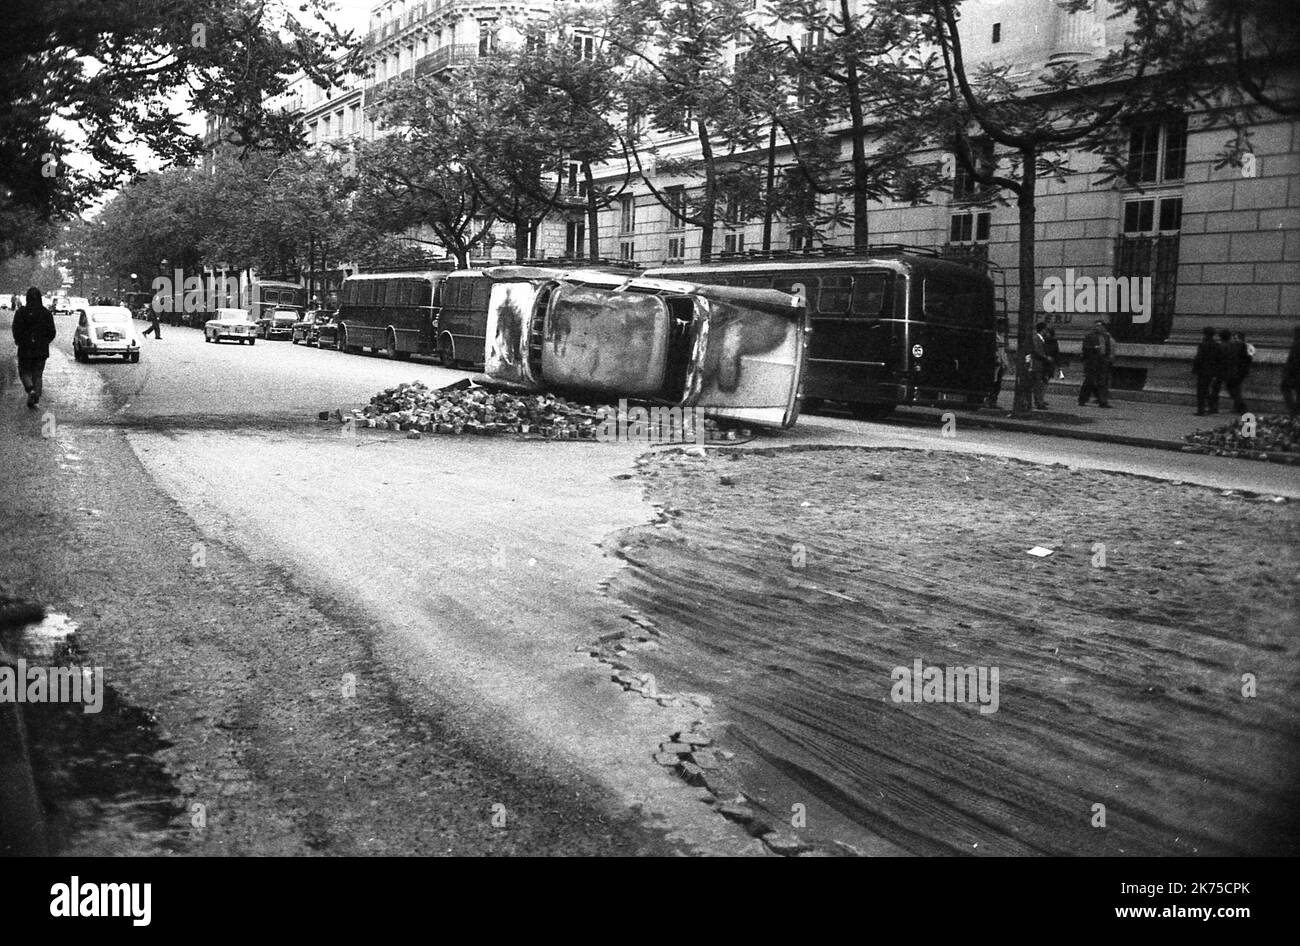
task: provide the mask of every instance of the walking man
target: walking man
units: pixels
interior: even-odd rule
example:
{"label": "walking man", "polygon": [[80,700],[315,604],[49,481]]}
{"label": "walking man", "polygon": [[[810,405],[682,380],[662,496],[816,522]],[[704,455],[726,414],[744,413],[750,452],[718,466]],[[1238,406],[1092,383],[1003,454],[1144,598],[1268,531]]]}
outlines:
{"label": "walking man", "polygon": [[1093,395],[1097,397],[1099,408],[1109,408],[1109,385],[1111,369],[1113,362],[1113,341],[1103,320],[1096,320],[1093,326],[1085,336],[1082,343],[1082,355],[1084,366],[1084,379],[1079,392],[1078,403],[1081,407],[1087,405]]}
{"label": "walking man", "polygon": [[1203,329],[1203,338],[1196,351],[1191,369],[1196,377],[1197,416],[1203,416],[1208,413],[1215,413],[1217,409],[1212,389],[1219,367],[1220,357],[1213,327],[1208,326]]}
{"label": "walking man", "polygon": [[1035,410],[1048,410],[1045,398],[1047,379],[1052,369],[1052,363],[1047,353],[1044,333],[1046,322],[1038,322],[1035,327],[1031,352],[1025,356],[1029,362],[1030,376]]}
{"label": "walking man", "polygon": [[159,315],[155,307],[151,306],[148,309],[148,315],[151,325],[141,333],[142,337],[148,335],[152,332],[156,340],[161,340]]}
{"label": "walking man", "polygon": [[1246,413],[1248,408],[1242,394],[1242,388],[1249,365],[1245,341],[1235,337],[1226,329],[1219,332],[1222,362],[1222,377],[1233,400],[1233,410],[1238,414]]}
{"label": "walking man", "polygon": [[52,313],[44,307],[39,289],[33,287],[28,289],[26,305],[19,308],[13,318],[12,331],[17,349],[18,370],[20,379],[27,394],[27,408],[36,408],[42,395],[43,370],[49,355],[49,344],[57,337]]}

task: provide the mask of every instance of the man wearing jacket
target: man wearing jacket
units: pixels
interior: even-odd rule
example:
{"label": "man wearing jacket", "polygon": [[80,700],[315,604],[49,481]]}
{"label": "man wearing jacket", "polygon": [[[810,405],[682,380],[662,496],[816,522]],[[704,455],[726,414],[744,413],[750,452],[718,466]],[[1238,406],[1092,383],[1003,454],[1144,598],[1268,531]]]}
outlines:
{"label": "man wearing jacket", "polygon": [[1052,370],[1052,364],[1047,352],[1045,334],[1046,322],[1039,322],[1035,327],[1031,351],[1028,355],[1032,390],[1035,410],[1048,410],[1045,396],[1047,380]]}
{"label": "man wearing jacket", "polygon": [[1084,380],[1079,391],[1078,402],[1079,406],[1085,406],[1095,393],[1100,408],[1109,408],[1109,384],[1111,368],[1113,361],[1113,341],[1106,328],[1104,321],[1098,319],[1082,341],[1082,355],[1084,366]]}
{"label": "man wearing jacket", "polygon": [[28,290],[26,304],[15,313],[12,323],[12,331],[17,349],[18,370],[20,379],[28,396],[27,403],[28,408],[36,408],[41,397],[44,367],[49,355],[49,346],[56,336],[56,331],[52,313],[44,307],[39,289],[33,287]]}
{"label": "man wearing jacket", "polygon": [[1197,416],[1218,412],[1216,399],[1212,390],[1220,369],[1221,357],[1214,328],[1208,326],[1203,329],[1203,338],[1197,349],[1193,359],[1192,370],[1196,378]]}

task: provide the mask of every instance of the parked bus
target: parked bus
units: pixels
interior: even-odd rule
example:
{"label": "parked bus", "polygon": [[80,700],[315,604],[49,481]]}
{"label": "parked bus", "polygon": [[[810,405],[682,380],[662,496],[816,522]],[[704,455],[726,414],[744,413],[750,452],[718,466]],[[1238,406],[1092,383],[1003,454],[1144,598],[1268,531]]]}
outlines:
{"label": "parked bus", "polygon": [[252,280],[249,285],[247,297],[239,307],[247,309],[252,320],[259,323],[270,319],[276,310],[293,310],[300,315],[305,307],[305,289],[298,283],[280,280],[264,279],[259,277]]}
{"label": "parked bus", "polygon": [[367,348],[394,358],[408,358],[413,354],[429,355],[438,351],[437,329],[444,283],[449,273],[426,271],[401,273],[356,275],[345,278],[340,293],[336,347],[341,351],[359,351]]}
{"label": "parked bus", "polygon": [[803,408],[814,411],[825,399],[846,403],[857,417],[885,414],[899,404],[981,403],[990,393],[995,374],[997,317],[993,282],[982,271],[914,248],[880,249],[858,257],[805,260],[771,259],[676,265],[648,271],[646,275],[732,286],[775,289],[804,298],[812,329],[802,385]]}

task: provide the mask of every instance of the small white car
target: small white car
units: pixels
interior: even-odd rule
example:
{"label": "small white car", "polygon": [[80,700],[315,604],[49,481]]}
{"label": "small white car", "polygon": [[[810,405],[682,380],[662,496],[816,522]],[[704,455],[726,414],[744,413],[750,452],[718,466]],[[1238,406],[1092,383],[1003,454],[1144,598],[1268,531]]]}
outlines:
{"label": "small white car", "polygon": [[251,345],[255,345],[257,334],[257,325],[251,319],[247,310],[235,308],[217,308],[215,312],[216,317],[204,323],[204,342],[218,343],[223,339],[228,338]]}
{"label": "small white car", "polygon": [[87,306],[79,317],[73,336],[74,357],[79,362],[87,362],[91,357],[112,356],[121,356],[129,362],[139,362],[142,341],[129,310],[121,306]]}
{"label": "small white car", "polygon": [[89,299],[82,297],[74,297],[68,296],[65,301],[65,310],[69,312],[73,315],[79,316],[85,313],[91,306]]}

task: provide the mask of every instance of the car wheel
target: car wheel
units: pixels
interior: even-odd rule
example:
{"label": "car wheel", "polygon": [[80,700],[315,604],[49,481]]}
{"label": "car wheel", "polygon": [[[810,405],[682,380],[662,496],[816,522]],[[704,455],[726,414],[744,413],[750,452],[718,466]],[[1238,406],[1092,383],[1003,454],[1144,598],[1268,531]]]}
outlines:
{"label": "car wheel", "polygon": [[345,329],[340,329],[336,337],[336,346],[339,351],[346,352],[348,351],[347,334]]}
{"label": "car wheel", "polygon": [[129,359],[131,363],[138,363],[140,360],[140,355],[137,351],[137,353],[130,354]]}
{"label": "car wheel", "polygon": [[251,338],[247,341],[250,346],[254,346],[256,342],[257,338]]}

